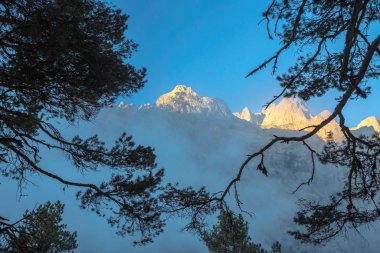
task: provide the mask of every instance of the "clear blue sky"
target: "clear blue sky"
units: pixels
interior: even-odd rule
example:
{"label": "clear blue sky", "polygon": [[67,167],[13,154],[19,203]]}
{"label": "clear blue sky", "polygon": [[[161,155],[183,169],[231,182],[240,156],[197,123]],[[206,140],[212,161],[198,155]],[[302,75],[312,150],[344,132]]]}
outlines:
{"label": "clear blue sky", "polygon": [[[145,88],[126,100],[135,104],[154,103],[159,96],[169,91],[177,84],[182,84],[190,86],[201,95],[224,99],[233,111],[240,111],[245,105],[254,111],[259,111],[263,105],[274,95],[280,91],[280,87],[268,68],[247,79],[243,77],[252,69],[272,54],[279,46],[278,41],[269,41],[264,25],[258,25],[262,13],[271,1],[262,1],[242,0],[236,1],[200,0],[115,0],[111,2],[130,15],[127,37],[134,39],[139,45],[139,52],[135,54],[132,60],[134,65],[148,67],[148,82]],[[347,121],[349,125],[355,125],[367,116],[374,115],[379,118],[378,101],[380,93],[379,84],[375,83],[372,96],[366,100],[352,101],[346,109]],[[331,110],[334,106],[334,93],[322,98],[314,99],[308,103],[312,113],[316,114],[325,109]],[[290,51],[282,57],[279,63],[279,73],[286,70],[295,59],[294,51]]]}

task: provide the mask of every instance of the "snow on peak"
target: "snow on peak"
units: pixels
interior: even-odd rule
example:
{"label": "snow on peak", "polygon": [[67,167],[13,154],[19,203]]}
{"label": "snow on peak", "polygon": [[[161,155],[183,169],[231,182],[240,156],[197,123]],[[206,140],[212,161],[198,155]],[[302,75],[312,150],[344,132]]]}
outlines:
{"label": "snow on peak", "polygon": [[308,117],[310,116],[309,110],[307,107],[300,98],[296,97],[286,97],[282,99],[278,105],[280,107],[292,110],[293,111],[302,111],[303,114]]}
{"label": "snow on peak", "polygon": [[148,110],[152,108],[151,104],[150,103],[146,103],[138,107],[138,110]]}
{"label": "snow on peak", "polygon": [[[330,131],[333,135],[333,138],[335,141],[342,142],[345,138],[338,123],[334,118],[330,123],[325,126],[317,133],[321,138],[325,140],[328,139]],[[325,110],[320,113],[312,118],[311,122],[312,124],[310,125],[317,125],[331,116],[331,113],[327,110]],[[311,128],[307,131],[309,131],[313,130],[313,128]]]}
{"label": "snow on peak", "polygon": [[[317,125],[330,116],[331,114],[329,111],[325,110],[319,114],[314,117],[312,116],[307,107],[299,98],[285,98],[278,104],[273,104],[266,109],[261,112],[264,114],[264,119],[261,125],[263,129],[264,128],[272,128],[292,130],[298,130],[303,129],[306,131],[310,131],[314,129],[312,127],[306,128],[310,126]],[[342,133],[338,124],[335,120],[333,120],[323,128],[317,133],[318,136],[325,140],[328,138],[330,132],[332,132],[334,140],[340,142],[344,140],[344,136]]]}
{"label": "snow on peak", "polygon": [[252,119],[251,113],[249,109],[247,108],[249,107],[244,107],[241,114],[242,118],[246,120],[247,121],[251,121]]}
{"label": "snow on peak", "polygon": [[206,97],[199,95],[189,87],[182,85],[177,85],[172,91],[161,96],[160,96],[156,102],[156,107],[170,111],[174,111],[184,113],[204,113],[204,114],[222,117],[230,117],[231,113],[228,107],[223,100]]}
{"label": "snow on peak", "polygon": [[331,117],[331,112],[327,110],[322,111],[320,114],[319,114],[316,116],[314,117],[318,117],[323,120],[327,119],[330,115]]}
{"label": "snow on peak", "polygon": [[[315,116],[312,115],[307,107],[302,100],[296,97],[291,97],[287,98],[283,98],[278,104],[272,103],[268,108],[264,109],[259,113],[253,113],[245,106],[241,112],[232,113],[236,117],[265,129],[275,128],[276,129],[312,131],[314,126],[319,124],[328,118],[331,114],[327,109]],[[224,101],[220,99],[216,99],[199,95],[190,87],[182,85],[176,85],[173,90],[159,97],[155,104],[157,108],[172,112],[189,113],[195,113],[219,117],[226,119],[231,117],[232,114]],[[334,119],[316,134],[325,141],[329,136],[332,132],[334,140],[340,142],[345,139],[338,123]],[[362,121],[359,125],[351,130],[357,130],[363,127],[372,127],[376,132],[380,132],[380,123],[375,116],[371,116]],[[119,105],[120,108],[135,108],[137,111],[137,107],[132,104],[121,102]],[[152,108],[148,103],[139,107],[138,110],[148,110]]]}
{"label": "snow on peak", "polygon": [[240,119],[247,121],[256,125],[261,125],[264,118],[264,115],[261,113],[252,113],[249,109],[248,107],[244,107],[241,113],[237,112],[232,114],[235,116]]}
{"label": "snow on peak", "polygon": [[129,104],[124,101],[121,101],[118,105],[118,107],[123,109],[130,108],[135,108],[136,106],[132,103]]}
{"label": "snow on peak", "polygon": [[368,117],[362,121],[355,127],[350,130],[357,130],[363,127],[372,127],[376,132],[380,132],[380,123],[376,117],[375,116],[372,116]]}
{"label": "snow on peak", "polygon": [[273,104],[266,109],[262,111],[265,116],[263,121],[261,125],[264,128],[274,128],[296,130],[303,128],[309,121],[312,117],[308,109],[302,102],[299,98],[283,98],[279,104]]}
{"label": "snow on peak", "polygon": [[250,122],[252,122],[252,115],[249,109],[247,108],[249,107],[244,107],[241,113],[238,112],[234,113],[235,116],[243,120]]}
{"label": "snow on peak", "polygon": [[174,89],[171,91],[175,93],[176,92],[182,92],[194,95],[196,95],[198,94],[194,92],[191,87],[189,87],[182,85],[176,85]]}

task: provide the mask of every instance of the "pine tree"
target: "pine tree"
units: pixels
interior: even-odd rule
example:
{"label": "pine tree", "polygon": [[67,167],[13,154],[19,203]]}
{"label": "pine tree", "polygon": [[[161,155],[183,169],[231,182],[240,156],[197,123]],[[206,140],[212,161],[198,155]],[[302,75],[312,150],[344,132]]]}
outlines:
{"label": "pine tree", "polygon": [[6,240],[2,248],[1,252],[28,253],[34,253],[32,252],[46,253],[73,252],[78,246],[76,241],[77,233],[68,231],[66,225],[62,223],[62,216],[64,209],[64,205],[58,201],[54,203],[48,202],[46,204],[38,206],[37,208],[31,211],[25,211],[23,218],[17,223],[13,225],[15,233],[6,235]]}
{"label": "pine tree", "polygon": [[[208,248],[211,253],[270,253],[263,249],[260,244],[254,244],[251,239],[248,233],[248,224],[243,218],[241,214],[236,215],[232,211],[228,210],[221,210],[220,214],[218,217],[218,221],[217,225],[214,225],[211,231],[205,231],[201,232],[201,238],[204,242]],[[277,241],[272,248],[272,253],[281,253],[281,246]]]}

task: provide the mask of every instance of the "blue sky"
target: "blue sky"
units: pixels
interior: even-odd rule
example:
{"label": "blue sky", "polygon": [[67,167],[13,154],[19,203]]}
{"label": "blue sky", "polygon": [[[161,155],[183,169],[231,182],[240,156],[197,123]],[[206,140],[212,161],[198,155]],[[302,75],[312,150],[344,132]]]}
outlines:
{"label": "blue sky", "polygon": [[[146,87],[130,98],[120,98],[136,104],[153,103],[159,96],[169,91],[177,84],[182,84],[190,86],[201,95],[220,98],[226,101],[232,111],[240,111],[244,106],[248,106],[252,111],[257,111],[276,94],[280,91],[280,87],[268,68],[249,78],[245,78],[246,74],[272,54],[279,46],[278,41],[269,40],[264,25],[258,25],[261,15],[270,1],[260,1],[242,0],[238,1],[196,0],[115,0],[111,2],[120,8],[130,16],[127,37],[134,39],[139,45],[139,50],[132,59],[132,63],[138,66],[145,66],[148,70],[148,82]],[[352,101],[346,108],[347,121],[350,126],[355,125],[361,120],[370,115],[380,116],[377,100],[380,94],[380,88],[374,84],[373,94],[367,100]],[[336,94],[332,93],[324,97],[311,100],[308,104],[312,113],[316,114],[325,109],[332,110],[334,106]],[[285,71],[295,61],[295,51],[291,50],[280,59],[278,73]]]}

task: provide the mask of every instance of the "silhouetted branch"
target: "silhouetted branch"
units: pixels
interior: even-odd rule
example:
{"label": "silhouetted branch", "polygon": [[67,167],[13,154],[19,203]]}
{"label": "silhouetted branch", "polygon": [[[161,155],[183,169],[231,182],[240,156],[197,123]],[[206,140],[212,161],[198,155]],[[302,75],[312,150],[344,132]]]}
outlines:
{"label": "silhouetted branch", "polygon": [[[339,98],[331,115],[320,123],[300,129],[309,131],[299,136],[286,137],[276,136],[258,151],[248,156],[238,170],[237,174],[229,183],[219,200],[224,200],[234,185],[236,202],[240,205],[236,185],[240,180],[246,167],[255,158],[259,156],[258,169],[267,176],[268,172],[264,164],[264,155],[274,144],[295,142],[302,143],[310,153],[312,164],[312,169],[310,178],[299,185],[295,192],[305,185],[309,185],[313,181],[316,168],[315,156],[317,155],[322,163],[328,163],[337,164],[348,168],[346,185],[342,192],[337,194],[338,198],[332,196],[329,204],[323,205],[311,202],[304,202],[302,211],[298,212],[295,221],[306,228],[307,232],[289,232],[297,239],[312,243],[321,243],[331,239],[349,227],[356,230],[358,225],[374,221],[380,217],[375,197],[380,193],[379,180],[380,176],[378,169],[380,150],[379,134],[369,138],[361,136],[355,136],[345,124],[343,111],[349,100],[358,97],[366,98],[371,90],[363,85],[369,78],[377,78],[380,74],[374,58],[379,56],[380,35],[376,34],[372,42],[367,39],[369,25],[379,19],[380,2],[367,0],[361,1],[312,2],[313,1],[274,1],[263,15],[268,27],[270,19],[275,19],[275,34],[281,38],[283,46],[271,57],[249,73],[247,77],[267,66],[270,62],[274,61],[273,74],[276,68],[279,56],[292,45],[299,45],[300,51],[306,46],[316,46],[315,52],[310,56],[299,58],[297,64],[289,69],[289,73],[277,78],[283,87],[282,91],[266,104],[266,109],[275,101],[282,96],[298,96],[304,99],[308,99],[314,96],[321,96],[331,89],[336,89],[342,94]],[[318,154],[306,141],[337,117],[339,118],[339,126],[345,138],[342,144],[337,144],[331,138],[327,143],[322,154]],[[329,43],[336,41],[343,33],[345,40],[342,52],[332,52],[328,51]],[[282,33],[277,33],[277,25],[283,20]],[[363,204],[358,208],[358,203],[368,202],[372,203],[373,207]],[[362,38],[367,48],[363,48],[363,42],[358,41],[358,37]]]}

